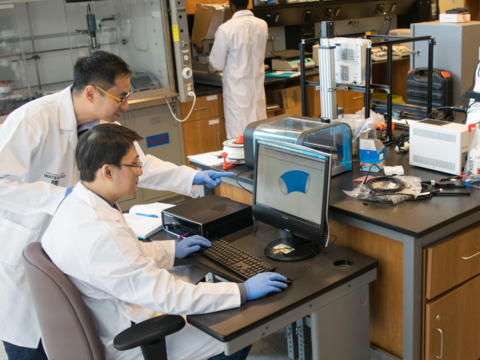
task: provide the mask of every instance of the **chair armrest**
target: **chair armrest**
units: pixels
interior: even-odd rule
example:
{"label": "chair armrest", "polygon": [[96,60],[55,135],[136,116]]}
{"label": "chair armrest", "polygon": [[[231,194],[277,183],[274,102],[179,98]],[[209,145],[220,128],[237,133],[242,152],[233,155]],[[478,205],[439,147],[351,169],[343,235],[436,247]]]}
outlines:
{"label": "chair armrest", "polygon": [[185,322],[184,318],[178,315],[160,315],[137,324],[123,331],[114,338],[114,346],[117,350],[122,351],[128,350],[140,346],[145,345],[153,341],[163,338],[180,330],[185,326]]}

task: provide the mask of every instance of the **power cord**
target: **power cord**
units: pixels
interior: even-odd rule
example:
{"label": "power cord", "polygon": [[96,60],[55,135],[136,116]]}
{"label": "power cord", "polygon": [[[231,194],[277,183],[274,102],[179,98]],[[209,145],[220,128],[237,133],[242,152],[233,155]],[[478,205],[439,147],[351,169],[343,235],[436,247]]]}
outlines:
{"label": "power cord", "polygon": [[168,98],[166,95],[165,98],[166,102],[171,113],[175,120],[182,123],[188,119],[192,113],[196,102],[196,94],[193,92],[188,92],[187,95],[194,98],[192,106],[190,111],[188,115],[182,120],[178,119],[173,112],[170,106],[168,99]]}
{"label": "power cord", "polygon": [[422,190],[420,194],[415,198],[411,198],[405,200],[409,201],[413,201],[429,199],[433,197],[433,188],[434,186],[431,181],[422,181],[421,184]]}
{"label": "power cord", "polygon": [[242,174],[248,171],[251,171],[248,169],[240,173],[238,173],[235,177],[235,179],[236,181],[239,186],[240,187],[246,191],[253,195],[253,192],[247,189],[240,184],[238,180],[238,177]]}
{"label": "power cord", "polygon": [[315,257],[314,261],[298,275],[296,277],[292,278],[292,281],[299,279],[303,275],[304,275],[306,271],[307,271],[317,262],[320,257],[319,254],[327,254],[330,250],[330,249],[333,245],[337,239],[338,238],[334,235],[330,235],[335,238],[334,239],[330,245],[325,248],[327,250],[325,251],[320,251],[320,253],[316,253],[312,250],[313,253],[315,253]]}
{"label": "power cord", "polygon": [[[445,109],[453,110],[454,111],[466,113],[467,109],[468,111],[469,106],[466,107],[462,106],[441,106],[443,107],[439,107],[433,110],[424,120],[430,119],[433,114],[438,112],[438,110]],[[453,122],[453,119],[452,120]]]}
{"label": "power cord", "polygon": [[394,140],[396,150],[401,153],[405,153],[409,152],[409,134],[402,133],[401,135]]}
{"label": "power cord", "polygon": [[[405,188],[405,184],[401,181],[395,178],[387,176],[383,170],[377,164],[372,164],[369,169],[367,174],[362,184],[368,187],[371,191],[372,196],[380,196],[391,195],[397,193]],[[377,177],[367,180],[373,166],[375,166],[383,173],[384,177]],[[391,184],[383,188],[375,187],[372,185],[379,182],[383,182],[385,181],[390,181]],[[395,188],[391,186],[392,183],[395,184]]]}

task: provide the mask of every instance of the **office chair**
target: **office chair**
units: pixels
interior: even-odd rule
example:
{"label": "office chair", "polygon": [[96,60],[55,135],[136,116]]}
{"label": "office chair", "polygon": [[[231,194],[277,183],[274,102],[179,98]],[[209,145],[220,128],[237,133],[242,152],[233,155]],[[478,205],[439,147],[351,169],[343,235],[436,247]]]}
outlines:
{"label": "office chair", "polygon": [[[35,309],[41,328],[43,342],[50,360],[68,359],[91,360],[105,360],[104,346],[101,341],[89,310],[77,289],[67,277],[53,264],[48,256],[43,250],[39,241],[28,245],[23,252],[23,256],[27,279],[32,295]],[[137,324],[115,336],[114,345],[117,350],[124,351],[140,346],[145,360],[157,359],[167,360],[165,337],[184,328],[185,320],[179,315],[162,315]]]}

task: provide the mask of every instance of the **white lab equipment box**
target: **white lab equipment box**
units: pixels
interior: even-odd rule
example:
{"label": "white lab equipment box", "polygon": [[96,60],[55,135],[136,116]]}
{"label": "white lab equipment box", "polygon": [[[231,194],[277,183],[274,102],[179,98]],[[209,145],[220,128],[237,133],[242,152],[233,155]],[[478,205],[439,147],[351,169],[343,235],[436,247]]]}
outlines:
{"label": "white lab equipment box", "polygon": [[330,41],[330,45],[335,47],[334,53],[335,61],[335,72],[336,82],[341,84],[363,86],[365,85],[365,70],[366,50],[372,40],[363,39],[341,38],[335,38]]}
{"label": "white lab equipment box", "polygon": [[410,144],[409,159],[410,165],[413,165],[456,175],[461,174],[466,161],[470,144],[473,139],[475,128],[469,133],[467,125],[436,120],[427,120],[416,123],[410,123]]}
{"label": "white lab equipment box", "polygon": [[[365,84],[365,68],[366,50],[371,40],[346,38],[335,38],[329,40],[330,46],[335,46],[334,54],[335,62],[335,72],[336,82],[342,84],[364,86]],[[313,60],[316,66],[319,66],[319,53],[318,55],[319,44],[313,46]]]}

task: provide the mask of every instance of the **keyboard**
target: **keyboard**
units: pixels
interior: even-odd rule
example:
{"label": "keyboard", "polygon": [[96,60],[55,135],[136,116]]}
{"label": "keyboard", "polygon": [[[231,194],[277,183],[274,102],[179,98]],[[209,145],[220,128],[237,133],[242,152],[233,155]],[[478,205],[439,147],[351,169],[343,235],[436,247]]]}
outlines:
{"label": "keyboard", "polygon": [[241,278],[246,280],[259,273],[275,271],[276,267],[260,259],[221,239],[210,239],[212,243],[211,248],[204,248],[202,247],[199,253],[208,258],[221,265],[240,276]]}

